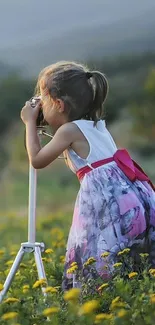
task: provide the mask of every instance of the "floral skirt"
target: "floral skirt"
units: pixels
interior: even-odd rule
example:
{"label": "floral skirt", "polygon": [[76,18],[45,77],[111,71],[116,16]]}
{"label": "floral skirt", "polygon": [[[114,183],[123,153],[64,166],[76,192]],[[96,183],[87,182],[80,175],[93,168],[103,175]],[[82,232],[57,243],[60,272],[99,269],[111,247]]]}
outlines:
{"label": "floral skirt", "polygon": [[[155,193],[146,181],[142,182],[137,180],[135,182],[131,182],[114,162],[108,164],[95,169],[86,174],[82,180],[79,192],[76,200],[72,223],[69,234],[67,245],[64,271],[62,285],[63,290],[67,290],[73,286],[76,281],[74,272],[69,273],[68,270],[73,262],[76,262],[79,270],[83,271],[83,276],[89,277],[89,270],[83,266],[89,263],[91,257],[95,258],[96,262],[94,264],[95,270],[99,277],[104,278],[108,277],[108,270],[113,268],[113,264],[117,262],[117,256],[118,252],[126,248],[130,248],[133,256],[140,252],[144,252],[149,254],[149,259],[152,267],[155,267]],[[107,261],[102,257],[105,251],[108,256],[108,269],[104,266]]]}

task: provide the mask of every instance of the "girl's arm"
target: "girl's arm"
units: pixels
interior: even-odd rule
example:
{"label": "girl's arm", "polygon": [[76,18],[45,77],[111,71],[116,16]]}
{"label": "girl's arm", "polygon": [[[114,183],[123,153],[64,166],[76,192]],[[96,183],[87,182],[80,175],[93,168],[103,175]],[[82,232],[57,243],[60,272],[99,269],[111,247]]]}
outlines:
{"label": "girl's arm", "polygon": [[37,132],[36,123],[36,122],[32,120],[27,123],[26,124],[26,144],[29,160],[34,168],[36,169],[40,169],[45,167],[55,160],[59,155],[63,153],[63,151],[69,147],[73,141],[75,128],[72,123],[67,123],[63,125],[58,129],[53,138],[49,143],[42,148],[41,148]]}

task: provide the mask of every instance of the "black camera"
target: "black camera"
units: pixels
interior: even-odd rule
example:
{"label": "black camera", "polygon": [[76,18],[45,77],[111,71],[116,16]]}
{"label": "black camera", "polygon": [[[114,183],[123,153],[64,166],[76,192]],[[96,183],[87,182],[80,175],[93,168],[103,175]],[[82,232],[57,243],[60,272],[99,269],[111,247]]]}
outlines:
{"label": "black camera", "polygon": [[[38,116],[36,122],[37,127],[42,126],[48,125],[47,124],[47,122],[45,121],[43,113],[42,108],[40,108]],[[32,107],[35,107],[37,105],[41,98],[41,96],[37,96],[39,97],[33,97],[30,99],[30,103]]]}

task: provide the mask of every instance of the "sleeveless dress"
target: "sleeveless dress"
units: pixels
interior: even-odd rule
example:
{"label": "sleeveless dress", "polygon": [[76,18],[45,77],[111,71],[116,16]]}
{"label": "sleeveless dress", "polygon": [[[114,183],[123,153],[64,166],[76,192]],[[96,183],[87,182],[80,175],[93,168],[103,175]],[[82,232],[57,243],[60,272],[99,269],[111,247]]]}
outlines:
{"label": "sleeveless dress", "polygon": [[[91,168],[91,172],[85,174],[81,182],[75,205],[72,223],[68,237],[62,286],[62,290],[67,290],[73,287],[80,287],[81,285],[77,279],[76,274],[67,272],[73,262],[76,262],[86,280],[93,276],[84,265],[90,257],[94,257],[96,261],[93,265],[95,269],[95,274],[104,279],[109,277],[109,272],[113,271],[113,264],[117,262],[118,252],[126,248],[130,248],[131,255],[137,259],[137,254],[141,252],[145,252],[149,253],[151,266],[155,268],[155,193],[148,182],[137,180],[133,182],[128,178],[118,166],[115,161],[113,161],[97,168],[93,168],[92,164],[97,161],[111,157],[116,153],[117,147],[111,135],[105,125],[105,121],[100,120],[95,127],[93,121],[83,120],[73,121],[84,135],[88,142],[90,150],[87,159],[82,159],[70,148],[65,151],[69,168],[75,173],[83,167],[88,166]],[[110,255],[105,259],[100,255],[107,251]],[[108,261],[108,268],[105,267]]]}

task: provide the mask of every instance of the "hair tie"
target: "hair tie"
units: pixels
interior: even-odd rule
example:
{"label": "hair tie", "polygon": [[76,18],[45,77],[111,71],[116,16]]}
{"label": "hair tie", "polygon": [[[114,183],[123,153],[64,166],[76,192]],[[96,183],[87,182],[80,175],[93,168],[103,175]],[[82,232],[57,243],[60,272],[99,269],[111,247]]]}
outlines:
{"label": "hair tie", "polygon": [[92,77],[92,73],[90,72],[86,72],[85,74],[87,79],[90,79]]}

